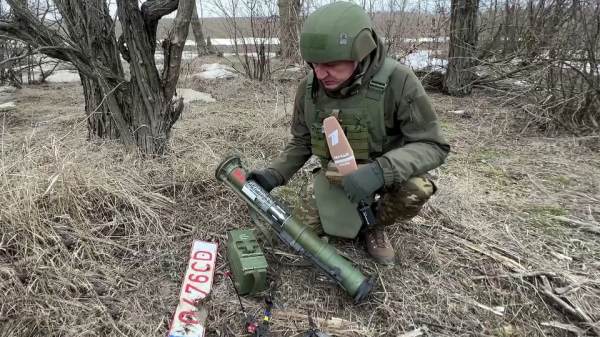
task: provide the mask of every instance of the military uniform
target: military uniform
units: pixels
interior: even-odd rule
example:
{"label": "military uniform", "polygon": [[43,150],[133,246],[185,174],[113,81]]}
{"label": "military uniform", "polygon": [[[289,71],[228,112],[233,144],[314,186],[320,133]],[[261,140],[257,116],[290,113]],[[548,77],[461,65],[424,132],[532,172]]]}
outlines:
{"label": "military uniform", "polygon": [[[292,211],[317,233],[352,238],[359,234],[361,223],[356,206],[346,195],[352,181],[337,175],[322,128],[323,120],[333,114],[337,117],[349,141],[359,166],[367,166],[359,173],[365,177],[377,177],[382,185],[377,194],[382,196],[373,208],[379,225],[388,226],[401,221],[406,221],[417,215],[424,204],[437,190],[427,172],[442,165],[451,148],[444,137],[436,114],[422,85],[411,69],[387,57],[385,47],[370,26],[370,19],[359,6],[341,1],[317,9],[305,22],[301,37],[301,49],[304,59],[311,63],[325,63],[337,60],[355,60],[359,63],[355,72],[340,89],[334,92],[324,90],[312,72],[301,81],[296,93],[291,128],[292,138],[282,153],[267,169],[277,181],[276,185],[284,185],[314,155],[320,159],[322,167],[314,172],[314,179],[302,189],[300,205]],[[373,192],[366,201],[371,204],[376,196]],[[340,16],[334,20],[336,12]],[[374,242],[382,238],[376,237]]]}
{"label": "military uniform", "polygon": [[[397,223],[409,221],[418,214],[423,206],[435,192],[437,188],[431,178],[428,174],[418,176],[409,178],[401,187],[397,192],[384,194],[381,199],[375,205],[375,213],[378,224],[382,226],[389,226]],[[293,215],[303,220],[304,224],[311,228],[316,234],[321,235],[325,234],[319,215],[314,192],[314,180],[312,180],[306,185],[304,185],[300,192],[300,198],[298,206],[294,208]]]}

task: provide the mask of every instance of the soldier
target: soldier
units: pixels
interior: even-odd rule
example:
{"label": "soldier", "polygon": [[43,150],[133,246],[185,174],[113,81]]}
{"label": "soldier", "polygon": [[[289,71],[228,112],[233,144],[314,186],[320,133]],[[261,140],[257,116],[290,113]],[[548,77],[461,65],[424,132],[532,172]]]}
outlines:
{"label": "soldier", "polygon": [[[268,191],[285,184],[314,155],[320,159],[321,167],[313,171],[314,179],[302,189],[300,204],[292,211],[319,235],[326,234],[340,237],[353,238],[360,234],[361,222],[357,209],[358,202],[363,199],[372,205],[379,226],[363,231],[367,249],[377,263],[391,266],[395,261],[395,253],[385,230],[386,226],[408,221],[418,214],[425,202],[436,192],[437,188],[427,172],[442,165],[451,149],[443,135],[437,116],[423,87],[411,69],[386,56],[386,50],[382,41],[372,29],[370,18],[360,6],[346,2],[336,2],[320,7],[308,16],[302,28],[300,41],[301,55],[313,70],[300,83],[295,98],[291,130],[293,137],[282,153],[267,169],[250,171],[247,178],[255,180]],[[352,147],[359,169],[343,178],[337,174],[322,129],[324,119],[332,114],[337,117]],[[375,203],[375,195],[380,195],[380,199]]]}

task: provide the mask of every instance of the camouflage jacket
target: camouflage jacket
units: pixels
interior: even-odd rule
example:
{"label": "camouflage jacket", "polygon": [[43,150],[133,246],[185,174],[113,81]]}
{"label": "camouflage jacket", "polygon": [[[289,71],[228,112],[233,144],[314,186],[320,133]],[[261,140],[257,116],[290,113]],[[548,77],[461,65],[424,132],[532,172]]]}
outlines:
{"label": "camouflage jacket", "polygon": [[[375,158],[383,168],[385,185],[389,186],[401,183],[412,176],[424,173],[443,164],[450,150],[450,146],[444,136],[436,113],[420,81],[410,68],[399,64],[390,78],[385,98],[386,120],[386,133],[391,136],[400,135],[404,138],[404,145],[385,153],[380,158]],[[312,157],[310,131],[305,122],[304,113],[305,95],[310,95],[306,90],[306,76],[300,83],[296,93],[291,126],[292,137],[284,150],[274,161],[270,167],[278,171],[287,183],[292,176]],[[353,85],[368,85],[368,81],[375,73],[386,57],[385,48],[381,40],[377,38],[378,46],[361,66],[367,68],[360,81],[354,80]],[[351,91],[343,89],[337,92],[328,94],[333,100],[344,99],[344,94]]]}

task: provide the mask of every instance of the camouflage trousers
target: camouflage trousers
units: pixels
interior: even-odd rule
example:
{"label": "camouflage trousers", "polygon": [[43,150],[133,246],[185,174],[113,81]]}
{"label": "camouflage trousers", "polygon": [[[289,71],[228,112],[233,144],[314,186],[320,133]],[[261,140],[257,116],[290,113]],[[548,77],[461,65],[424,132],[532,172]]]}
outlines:
{"label": "camouflage trousers", "polygon": [[[410,178],[398,187],[393,189],[393,192],[385,193],[379,200],[374,208],[374,212],[378,224],[382,226],[388,226],[398,223],[406,222],[418,215],[424,205],[437,190],[436,186],[429,174],[415,176]],[[308,184],[301,188],[299,204],[293,209],[293,215],[300,219],[318,235],[324,234],[323,228],[320,220],[314,193],[314,179]]]}

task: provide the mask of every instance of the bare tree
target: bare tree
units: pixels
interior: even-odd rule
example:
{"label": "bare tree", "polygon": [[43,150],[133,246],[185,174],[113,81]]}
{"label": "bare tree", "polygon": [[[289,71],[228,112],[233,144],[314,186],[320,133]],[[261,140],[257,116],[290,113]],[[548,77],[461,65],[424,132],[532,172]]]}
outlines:
{"label": "bare tree", "polygon": [[393,55],[397,53],[399,48],[401,49],[402,43],[402,35],[405,29],[407,15],[405,12],[408,0],[386,0],[383,5],[379,20],[374,24],[375,28],[380,32],[385,39],[385,43],[389,54]]}
{"label": "bare tree", "polygon": [[450,40],[448,66],[444,86],[446,91],[450,94],[456,96],[464,96],[470,94],[472,89],[472,83],[474,79],[474,68],[476,64],[476,47],[478,38],[477,19],[479,0],[452,0],[451,6]]}
{"label": "bare tree", "polygon": [[[38,83],[43,83],[48,76],[52,74],[59,62],[42,56],[36,50],[33,46],[22,41],[12,39],[5,35],[0,37],[0,82],[3,84],[8,83],[16,87],[20,87],[25,81],[29,84]],[[48,16],[56,15],[56,8],[47,0],[27,0],[22,1],[40,21],[44,22]],[[14,20],[14,12],[6,5],[0,2],[0,21]]]}
{"label": "bare tree", "polygon": [[192,12],[191,21],[192,28],[195,39],[196,46],[199,57],[200,56],[206,55],[211,53],[211,50],[209,50],[203,31],[202,24],[198,15],[198,13],[196,1],[194,1],[194,7]]}
{"label": "bare tree", "polygon": [[[600,3],[595,0],[543,0],[501,1],[492,0],[487,11],[482,11],[481,24],[482,41],[486,41],[479,53],[480,70],[484,75],[475,81],[476,86],[484,88],[492,87],[494,91],[503,93],[502,104],[512,104],[525,113],[528,124],[549,132],[565,130],[577,136],[596,133],[600,130],[600,62],[597,57],[600,50]],[[508,22],[512,27],[504,28]]]}
{"label": "bare tree", "polygon": [[[146,154],[162,154],[169,138],[172,125],[177,121],[183,108],[183,99],[173,100],[180,72],[181,56],[188,32],[191,14],[194,7],[193,0],[172,0],[146,1],[140,7],[137,1],[117,0],[118,15],[122,28],[122,35],[117,39],[114,32],[115,24],[110,15],[106,0],[54,0],[64,27],[60,28],[41,21],[27,6],[25,0],[6,0],[14,14],[14,19],[0,21],[0,30],[15,39],[37,47],[35,51],[73,64],[81,76],[85,99],[85,111],[88,118],[88,133],[90,139],[120,139],[125,145],[138,147]],[[162,42],[164,57],[164,69],[160,74],[155,64],[156,34],[159,19],[177,10],[177,14],[174,23],[174,37]],[[120,55],[130,64],[130,80],[126,80]]]}
{"label": "bare tree", "polygon": [[301,8],[301,0],[278,0],[279,14],[279,38],[282,58],[289,59],[295,59],[299,58],[299,39],[301,24],[300,20]]}
{"label": "bare tree", "polygon": [[272,1],[252,0],[241,1],[233,0],[213,0],[212,4],[218,14],[222,17],[223,29],[232,41],[231,49],[243,68],[242,72],[251,79],[265,81],[271,79],[271,58],[274,54],[274,38],[277,34],[276,19],[276,3]]}

